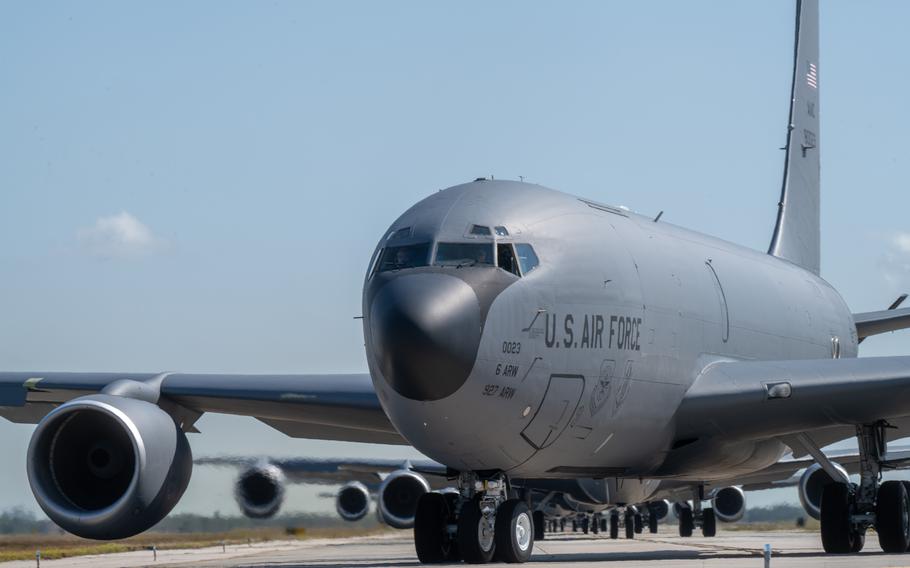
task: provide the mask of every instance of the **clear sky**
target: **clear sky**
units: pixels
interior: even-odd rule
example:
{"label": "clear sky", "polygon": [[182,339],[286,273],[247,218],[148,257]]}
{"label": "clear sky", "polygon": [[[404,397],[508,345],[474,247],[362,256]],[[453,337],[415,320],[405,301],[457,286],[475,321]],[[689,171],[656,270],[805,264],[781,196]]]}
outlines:
{"label": "clear sky", "polygon": [[[154,2],[0,2],[0,368],[8,370],[164,370],[262,372],[365,371],[359,320],[362,277],[375,242],[397,215],[430,192],[481,176],[523,179],[650,214],[665,210],[663,219],[762,250],[769,244],[780,187],[792,58],[793,2],[667,1],[659,2]],[[823,200],[823,273],[856,312],[882,308],[910,286],[910,156],[906,134],[910,131],[907,2],[823,0],[821,10],[821,136]],[[250,419],[205,416],[192,443],[196,455],[223,453],[295,455],[405,455],[405,450],[291,440]],[[0,506],[35,506],[25,481],[24,453],[31,427],[2,424]],[[198,469],[180,510],[233,512],[229,474]],[[873,338],[862,345],[862,355],[908,354],[909,333]],[[290,509],[315,508],[311,493],[294,491]],[[794,499],[792,490],[757,500]]]}

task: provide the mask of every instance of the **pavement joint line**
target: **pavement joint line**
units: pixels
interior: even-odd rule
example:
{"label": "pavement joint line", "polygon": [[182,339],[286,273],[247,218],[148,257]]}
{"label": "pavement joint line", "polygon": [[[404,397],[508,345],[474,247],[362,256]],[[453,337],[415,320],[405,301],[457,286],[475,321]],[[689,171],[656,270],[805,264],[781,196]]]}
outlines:
{"label": "pavement joint line", "polygon": [[[688,541],[677,541],[660,538],[647,537],[640,540],[651,542],[656,542],[684,547],[691,547],[700,548],[711,551],[723,551],[746,552],[758,557],[764,557],[764,551],[753,548],[718,545],[707,543]],[[772,556],[782,554],[781,550],[772,548],[771,551]]]}

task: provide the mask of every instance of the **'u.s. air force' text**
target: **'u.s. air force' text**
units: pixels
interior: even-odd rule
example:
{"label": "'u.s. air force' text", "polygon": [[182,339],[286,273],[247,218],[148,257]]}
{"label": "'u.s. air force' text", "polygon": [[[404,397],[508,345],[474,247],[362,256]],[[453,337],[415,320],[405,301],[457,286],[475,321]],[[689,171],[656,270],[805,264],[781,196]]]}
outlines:
{"label": "'u.s. air force' text", "polygon": [[[545,345],[549,348],[561,348],[593,349],[604,348],[604,335],[607,336],[606,348],[633,351],[640,351],[640,328],[643,319],[638,317],[615,315],[606,316],[598,314],[585,314],[581,316],[569,313],[560,318],[555,314],[546,313],[545,318]],[[557,325],[557,320],[561,320],[562,326]]]}

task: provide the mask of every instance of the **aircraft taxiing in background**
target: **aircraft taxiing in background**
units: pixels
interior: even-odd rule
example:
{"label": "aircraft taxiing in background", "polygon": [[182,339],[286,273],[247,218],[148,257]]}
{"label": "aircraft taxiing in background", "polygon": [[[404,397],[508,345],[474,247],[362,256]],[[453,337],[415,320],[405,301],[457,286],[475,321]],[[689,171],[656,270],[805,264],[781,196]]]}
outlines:
{"label": "aircraft taxiing in background", "polygon": [[[534,545],[533,493],[544,489],[591,509],[610,508],[635,516],[634,505],[665,499],[692,504],[679,510],[681,526],[711,530],[721,504],[718,489],[772,483],[810,465],[802,494],[821,519],[821,539],[827,552],[848,553],[862,549],[867,528],[874,527],[882,550],[903,553],[910,544],[910,498],[902,481],[879,481],[882,469],[906,467],[907,455],[888,449],[888,442],[910,433],[910,357],[857,358],[859,342],[871,335],[910,327],[908,308],[853,315],[839,293],[820,276],[818,1],[799,0],[784,178],[776,226],[766,254],[612,206],[527,183],[481,179],[434,193],[410,208],[391,224],[374,251],[363,285],[363,329],[369,374],[341,375],[0,372],[0,414],[13,421],[37,423],[26,458],[29,481],[38,504],[55,523],[76,535],[97,539],[123,538],[150,528],[171,510],[186,489],[193,465],[186,434],[205,411],[252,416],[293,437],[410,445],[445,468],[445,479],[457,492],[424,492],[417,501],[413,521],[416,553],[424,564],[460,558],[469,563],[528,561]],[[860,476],[856,485],[821,447],[855,436],[859,451],[850,461]]]}

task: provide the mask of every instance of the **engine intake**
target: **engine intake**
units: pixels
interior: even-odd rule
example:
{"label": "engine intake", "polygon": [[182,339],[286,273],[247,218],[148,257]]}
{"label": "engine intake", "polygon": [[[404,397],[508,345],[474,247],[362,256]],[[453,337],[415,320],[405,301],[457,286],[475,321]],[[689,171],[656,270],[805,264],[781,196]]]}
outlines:
{"label": "engine intake", "polygon": [[39,505],[52,521],[67,531],[84,538],[108,540],[133,536],[153,526],[172,510],[185,491],[192,471],[192,456],[186,437],[169,415],[155,404],[139,400],[103,394],[79,397],[64,404],[49,413],[38,425],[32,436],[28,451],[27,470],[30,486]]}
{"label": "engine intake", "polygon": [[723,522],[729,523],[739,521],[744,515],[746,507],[745,492],[739,487],[731,486],[718,490],[712,500],[714,511],[717,519]]}
{"label": "engine intake", "polygon": [[668,500],[661,500],[657,501],[652,501],[647,503],[649,514],[654,516],[659,521],[666,519],[670,513],[671,505]]}
{"label": "engine intake", "polygon": [[429,485],[423,476],[415,472],[403,469],[390,473],[383,481],[379,488],[378,507],[380,516],[385,523],[394,528],[404,529],[413,527],[418,500],[425,493],[430,491]]}
{"label": "engine intake", "polygon": [[[834,481],[828,473],[824,471],[819,464],[815,463],[806,469],[800,478],[798,489],[798,493],[801,504],[805,510],[813,519],[820,519],[820,508],[821,496],[823,488]],[[834,467],[842,473],[844,480],[848,477],[846,470],[839,464],[833,463]]]}
{"label": "engine intake", "polygon": [[272,464],[265,464],[255,466],[243,472],[237,480],[234,491],[235,499],[246,517],[260,519],[269,518],[275,515],[283,503],[285,492],[285,478],[281,469]]}
{"label": "engine intake", "polygon": [[368,490],[364,484],[356,481],[352,481],[342,486],[336,495],[335,503],[338,514],[346,521],[357,521],[365,517],[369,511],[370,503],[370,495]]}

